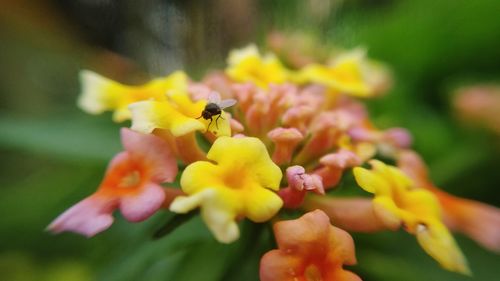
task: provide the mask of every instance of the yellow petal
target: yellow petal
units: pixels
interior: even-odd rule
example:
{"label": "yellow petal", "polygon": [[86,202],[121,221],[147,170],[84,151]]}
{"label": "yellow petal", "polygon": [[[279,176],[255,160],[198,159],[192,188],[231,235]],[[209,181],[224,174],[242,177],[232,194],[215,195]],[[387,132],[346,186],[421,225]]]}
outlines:
{"label": "yellow petal", "polygon": [[177,91],[168,91],[167,96],[171,102],[175,105],[176,109],[181,113],[189,117],[196,118],[200,117],[203,110],[207,102],[203,101],[193,102],[190,98],[185,92]]}
{"label": "yellow petal", "polygon": [[112,118],[114,122],[122,122],[130,119],[131,117],[131,112],[129,109],[128,105],[125,104],[125,105],[117,107],[115,111],[113,112],[113,116]]}
{"label": "yellow petal", "polygon": [[441,219],[441,210],[439,201],[433,193],[427,190],[423,189],[416,189],[407,193],[407,195],[402,198],[402,203],[408,211],[418,215],[421,218],[430,218]]}
{"label": "yellow petal", "polygon": [[130,105],[129,107],[132,113],[132,129],[144,133],[151,133],[156,128],[163,129],[167,129],[175,136],[180,136],[198,130],[204,130],[205,126],[199,120],[185,116],[178,111],[167,102],[149,101],[142,101]]}
{"label": "yellow petal", "polygon": [[78,106],[85,111],[92,114],[97,114],[105,112],[105,111],[114,109],[119,104],[119,91],[127,91],[126,86],[120,84],[89,70],[82,70],[79,74],[80,82],[82,86],[82,91],[78,99]]}
{"label": "yellow petal", "polygon": [[219,163],[219,164],[235,171],[242,169],[249,170],[261,185],[272,190],[278,190],[282,175],[282,173],[280,169],[271,159],[264,144],[259,139],[251,137],[240,138],[220,137],[215,142],[206,157]]}
{"label": "yellow petal", "polygon": [[155,79],[143,85],[137,86],[128,86],[111,80],[90,71],[85,70],[80,73],[80,78],[82,85],[82,93],[79,98],[78,103],[81,108],[89,113],[96,114],[109,110],[115,110],[113,117],[114,121],[119,122],[130,119],[131,115],[128,106],[135,102],[149,100],[163,101],[166,100],[165,93],[170,91],[187,92],[187,76],[182,72],[176,72],[166,77]]}
{"label": "yellow petal", "polygon": [[283,206],[283,202],[281,198],[275,193],[267,189],[257,187],[246,191],[247,195],[243,195],[244,197],[246,209],[245,212],[246,216],[251,220],[255,222],[263,222],[268,220],[274,216],[281,208]]}
{"label": "yellow petal", "polygon": [[216,165],[212,163],[205,161],[198,161],[191,164],[186,167],[182,175],[180,182],[183,191],[188,194],[192,194],[200,191],[208,187],[214,188],[223,186],[222,179],[223,175],[219,172],[220,168]]}
{"label": "yellow petal", "polygon": [[388,182],[392,187],[396,191],[402,192],[407,190],[413,187],[414,185],[411,179],[407,176],[402,171],[395,167],[387,165],[379,160],[370,160],[369,163],[373,166],[373,171],[388,181]]}
{"label": "yellow petal", "polygon": [[[176,71],[174,72],[164,79],[164,87],[168,89],[172,89],[181,92],[187,92],[188,88],[188,76],[182,71]],[[164,94],[166,93],[161,93]]]}
{"label": "yellow petal", "polygon": [[446,227],[440,221],[430,221],[425,224],[419,226],[416,233],[417,239],[422,248],[440,264],[445,269],[467,275],[471,275],[471,272],[468,266],[467,261],[463,254],[457,245],[454,239]]}
{"label": "yellow petal", "polygon": [[353,171],[356,181],[361,188],[368,192],[378,194],[388,194],[389,184],[385,179],[374,172],[364,168],[358,167],[354,167]]}
{"label": "yellow petal", "polygon": [[239,230],[236,223],[234,221],[236,214],[231,208],[231,201],[235,202],[234,198],[224,198],[217,189],[208,188],[191,196],[179,196],[170,204],[170,210],[177,213],[186,213],[195,209],[201,206],[201,215],[206,224],[219,242],[226,243],[230,243],[239,238]]}
{"label": "yellow petal", "polygon": [[377,196],[373,201],[373,209],[375,214],[386,227],[393,230],[400,228],[402,221],[400,210],[395,204],[393,200],[386,196]]}
{"label": "yellow petal", "polygon": [[211,192],[213,190],[207,189],[206,192],[200,192],[190,196],[178,196],[174,199],[169,207],[170,211],[183,214],[187,213],[199,207],[206,198],[211,195],[207,192]]}
{"label": "yellow petal", "polygon": [[193,209],[199,206],[204,220],[217,239],[225,244],[238,239],[239,233],[235,220],[236,216],[246,216],[255,221],[261,222],[269,219],[277,213],[283,204],[279,196],[266,188],[278,189],[282,175],[280,169],[271,160],[265,146],[259,139],[247,137],[239,138],[221,137],[216,139],[206,157],[216,163],[201,161],[194,162],[185,168],[180,181],[183,191],[189,195],[173,202],[171,209],[180,212]]}
{"label": "yellow petal", "polygon": [[288,72],[275,55],[269,54],[263,57],[259,53],[255,45],[251,45],[241,50],[235,50],[230,53],[228,61],[229,66],[226,70],[226,74],[232,79],[239,82],[251,82],[262,88],[267,88],[270,83],[277,83],[277,84],[285,82],[288,78]]}
{"label": "yellow petal", "polygon": [[207,206],[207,207],[202,208],[201,213],[203,219],[217,240],[222,243],[229,243],[233,242],[239,238],[239,230],[237,225],[235,221],[235,214],[231,213],[224,209],[218,207],[211,207]]}

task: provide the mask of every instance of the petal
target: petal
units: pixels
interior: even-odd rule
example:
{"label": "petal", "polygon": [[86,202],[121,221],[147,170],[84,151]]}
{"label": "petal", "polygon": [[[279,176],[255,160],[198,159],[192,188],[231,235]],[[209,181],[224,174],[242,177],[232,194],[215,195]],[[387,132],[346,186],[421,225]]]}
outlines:
{"label": "petal", "polygon": [[362,281],[362,279],[357,275],[350,271],[339,269],[329,273],[326,277],[325,280],[346,281]]}
{"label": "petal", "polygon": [[415,214],[418,214],[419,217],[428,217],[441,218],[441,209],[438,200],[434,194],[427,190],[423,189],[415,189],[407,193],[402,199],[404,205],[404,209]]}
{"label": "petal", "polygon": [[212,193],[215,193],[215,190],[211,189],[206,189],[202,191],[189,196],[179,196],[174,199],[169,208],[172,212],[184,214],[189,212],[199,207],[203,202],[205,200],[210,197]]}
{"label": "petal", "polygon": [[142,221],[148,218],[152,215],[161,207],[163,202],[165,198],[165,193],[162,187],[156,184],[152,183],[148,183],[143,186],[141,190],[135,194],[130,194],[123,196],[120,200],[120,208],[121,212],[125,218],[129,221],[133,222],[137,222]]}
{"label": "petal", "polygon": [[235,221],[235,214],[228,210],[227,210],[216,204],[211,204],[207,206],[203,206],[201,211],[201,215],[208,227],[214,235],[217,240],[222,243],[229,243],[233,242],[239,238],[239,230],[237,225]]}
{"label": "petal", "polygon": [[171,91],[167,93],[167,96],[172,103],[178,110],[178,111],[184,115],[192,118],[196,118],[200,117],[202,112],[206,105],[206,101],[200,100],[202,101],[193,102],[187,93],[182,91]]}
{"label": "petal", "polygon": [[368,192],[378,194],[389,194],[389,183],[385,179],[378,175],[374,172],[364,168],[358,167],[354,167],[353,171],[356,181],[361,188]]}
{"label": "petal", "polygon": [[112,197],[106,197],[99,194],[94,194],[81,201],[66,211],[53,221],[46,229],[54,233],[69,231],[81,234],[87,237],[91,237],[105,230],[110,227],[113,221],[112,212],[117,206],[118,201]]}
{"label": "petal", "polygon": [[174,89],[177,91],[183,92],[187,92],[188,86],[188,76],[182,71],[175,71],[167,77],[165,79],[163,82],[165,84],[165,88],[170,89]]}
{"label": "petal", "polygon": [[126,90],[126,86],[120,84],[102,76],[92,71],[86,70],[82,70],[79,74],[80,82],[82,86],[82,91],[78,99],[78,106],[85,111],[92,114],[98,114],[108,110],[114,109],[118,105],[119,95],[117,95],[118,90]]}
{"label": "petal", "polygon": [[232,50],[229,55],[228,60],[228,64],[230,65],[234,65],[238,64],[245,59],[251,57],[259,57],[260,55],[257,47],[255,44],[251,44],[247,46],[247,47],[236,50]]}
{"label": "petal", "polygon": [[353,239],[350,234],[343,230],[334,226],[330,226],[329,240],[329,244],[330,250],[328,254],[328,260],[332,261],[336,261],[341,264],[353,265],[356,264],[355,250],[354,243]]}
{"label": "petal", "polygon": [[268,252],[261,258],[260,265],[260,269],[259,273],[261,281],[282,281],[299,280],[299,276],[303,274],[303,261],[300,256],[287,254],[280,250],[273,250]]}
{"label": "petal", "polygon": [[484,247],[492,251],[500,252],[500,209],[480,202],[455,197],[441,192],[440,196],[444,198],[441,202],[445,215],[447,225],[453,230],[459,231],[466,234]]}
{"label": "petal", "polygon": [[207,158],[216,161],[220,166],[229,167],[233,167],[236,163],[239,165],[252,172],[258,180],[259,184],[267,188],[278,190],[282,175],[281,169],[277,165],[273,163],[264,144],[259,139],[250,137],[241,138],[219,137],[214,143],[207,155]]}
{"label": "petal", "polygon": [[315,210],[304,215],[298,219],[277,222],[274,226],[274,231],[279,249],[292,251],[307,256],[313,254],[321,257],[327,254],[327,250],[324,245],[328,244],[330,223],[328,216],[323,212],[319,210]]}
{"label": "petal", "polygon": [[374,172],[388,181],[390,185],[394,188],[398,188],[400,190],[406,190],[414,186],[413,181],[400,170],[394,166],[390,166],[378,160],[372,160],[368,162],[372,165]]}
{"label": "petal", "polygon": [[399,168],[416,182],[417,182],[419,186],[425,186],[429,181],[428,170],[426,165],[420,156],[415,152],[411,150],[403,150],[398,153],[398,157],[397,162]]}
{"label": "petal", "polygon": [[471,273],[466,260],[464,256],[446,227],[440,221],[429,221],[424,225],[420,225],[417,230],[416,235],[418,242],[425,251],[437,261],[439,262],[442,267],[448,270],[460,273],[467,275],[471,275]]}
{"label": "petal", "polygon": [[220,176],[219,168],[218,166],[206,161],[199,161],[191,164],[187,166],[182,174],[180,182],[183,191],[188,194],[192,194],[204,189],[208,186],[209,187],[217,187],[222,185],[222,176]]}
{"label": "petal", "polygon": [[232,119],[231,120],[231,116],[224,111],[221,111],[221,113],[220,117],[218,116],[214,116],[212,121],[210,124],[210,120],[202,119],[204,118],[198,119],[205,124],[206,130],[206,131],[210,131],[213,134],[218,137],[223,136],[231,136],[231,127],[230,123]]}
{"label": "petal", "polygon": [[237,225],[235,222],[236,213],[233,207],[238,200],[223,190],[218,190],[211,188],[207,188],[190,196],[179,196],[174,200],[170,206],[170,210],[177,213],[186,213],[198,207],[201,207],[201,215],[204,221],[217,240],[222,243],[230,243],[236,240],[239,236],[239,230]]}
{"label": "petal", "polygon": [[277,194],[272,191],[259,187],[257,187],[249,190],[246,190],[244,196],[243,194],[245,209],[245,215],[251,220],[255,222],[263,222],[268,220],[276,214],[280,210],[283,205],[283,201]]}
{"label": "petal", "polygon": [[204,130],[205,128],[204,124],[200,121],[194,118],[183,115],[167,102],[149,101],[142,101],[131,104],[129,107],[132,112],[132,129],[139,132],[146,133],[151,133],[155,128],[168,129],[175,136],[179,136],[198,130]]}
{"label": "petal", "polygon": [[303,81],[310,81],[325,85],[334,90],[357,96],[364,97],[369,96],[370,92],[368,86],[361,76],[359,62],[352,60],[344,60],[339,62],[336,66],[331,67],[315,64],[311,64],[300,71],[299,79]]}
{"label": "petal", "polygon": [[150,174],[150,181],[161,183],[174,181],[178,171],[176,160],[167,143],[160,138],[154,135],[138,133],[126,128],[121,128],[121,137],[124,148],[130,154],[132,158],[138,162],[142,162],[147,168],[147,169]]}
{"label": "petal", "polygon": [[131,117],[131,113],[128,107],[128,105],[129,104],[125,103],[122,105],[117,107],[113,113],[112,119],[114,120],[112,121],[119,123],[130,119]]}
{"label": "petal", "polygon": [[402,223],[402,219],[400,214],[400,210],[399,208],[390,197],[386,196],[377,196],[373,201],[373,210],[378,219],[388,228],[394,230],[398,229]]}

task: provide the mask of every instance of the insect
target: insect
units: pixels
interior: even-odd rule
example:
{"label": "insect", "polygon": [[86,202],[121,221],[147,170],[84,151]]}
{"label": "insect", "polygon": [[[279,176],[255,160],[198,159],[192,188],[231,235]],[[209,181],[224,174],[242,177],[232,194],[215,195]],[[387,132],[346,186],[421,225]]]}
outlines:
{"label": "insect", "polygon": [[210,127],[213,121],[213,117],[216,116],[218,117],[215,119],[217,130],[218,128],[218,123],[219,118],[225,119],[221,116],[222,110],[235,104],[236,104],[236,100],[232,99],[228,99],[222,100],[220,96],[217,92],[212,92],[208,97],[208,101],[204,109],[201,114],[197,119],[202,117],[206,120],[211,120],[207,128],[207,132]]}

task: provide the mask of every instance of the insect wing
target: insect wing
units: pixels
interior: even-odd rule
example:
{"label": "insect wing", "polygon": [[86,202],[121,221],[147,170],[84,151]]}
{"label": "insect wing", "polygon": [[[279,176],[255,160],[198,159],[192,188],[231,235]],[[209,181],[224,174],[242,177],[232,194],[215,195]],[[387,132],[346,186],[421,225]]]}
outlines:
{"label": "insect wing", "polygon": [[220,101],[218,104],[218,105],[221,109],[221,110],[228,107],[235,105],[237,101],[234,99],[227,99]]}
{"label": "insect wing", "polygon": [[208,103],[212,103],[219,104],[221,102],[221,98],[219,93],[214,91],[212,92],[208,95]]}

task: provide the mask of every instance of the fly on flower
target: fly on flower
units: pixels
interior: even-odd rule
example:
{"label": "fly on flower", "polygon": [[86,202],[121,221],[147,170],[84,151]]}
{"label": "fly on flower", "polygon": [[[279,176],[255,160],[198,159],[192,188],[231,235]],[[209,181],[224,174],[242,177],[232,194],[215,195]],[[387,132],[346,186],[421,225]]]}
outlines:
{"label": "fly on flower", "polygon": [[208,97],[208,101],[204,109],[201,114],[197,119],[202,117],[206,120],[211,120],[207,127],[207,131],[209,130],[210,126],[213,121],[213,117],[217,115],[216,121],[215,119],[217,130],[218,128],[218,124],[217,122],[219,118],[225,119],[221,116],[223,108],[224,109],[234,105],[237,101],[234,99],[228,99],[222,100],[218,92],[212,92]]}

